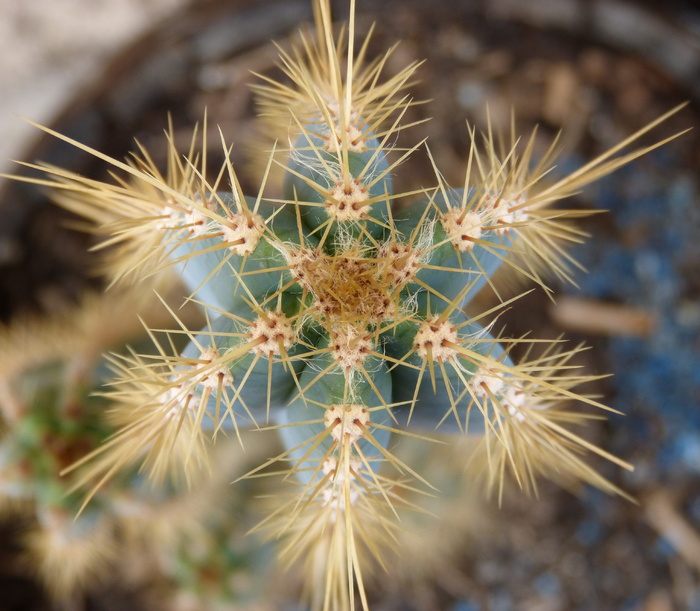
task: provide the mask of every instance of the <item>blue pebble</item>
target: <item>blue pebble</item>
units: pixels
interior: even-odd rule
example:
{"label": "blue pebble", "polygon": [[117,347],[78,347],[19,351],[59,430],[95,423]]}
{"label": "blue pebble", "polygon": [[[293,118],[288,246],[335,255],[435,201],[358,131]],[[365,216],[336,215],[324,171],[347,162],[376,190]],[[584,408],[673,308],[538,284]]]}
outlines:
{"label": "blue pebble", "polygon": [[545,597],[552,597],[557,595],[561,588],[560,582],[557,576],[551,573],[545,573],[540,575],[535,579],[534,586],[539,595]]}
{"label": "blue pebble", "polygon": [[592,546],[596,544],[600,541],[602,533],[602,526],[598,521],[591,519],[586,519],[579,524],[575,532],[576,539],[584,546]]}

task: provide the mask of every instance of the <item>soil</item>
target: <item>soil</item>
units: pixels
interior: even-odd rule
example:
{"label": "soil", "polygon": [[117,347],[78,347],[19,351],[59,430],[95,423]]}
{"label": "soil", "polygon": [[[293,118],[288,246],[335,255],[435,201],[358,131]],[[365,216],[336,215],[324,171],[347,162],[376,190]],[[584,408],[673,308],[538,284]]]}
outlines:
{"label": "soil", "polygon": [[[639,505],[585,488],[574,494],[543,482],[537,500],[509,491],[501,508],[491,507],[497,527],[465,541],[455,575],[436,580],[428,598],[411,599],[394,590],[376,596],[378,609],[531,610],[643,610],[700,609],[700,410],[700,268],[698,188],[699,136],[692,131],[576,197],[573,206],[611,212],[591,217],[583,227],[594,236],[573,252],[590,271],[576,275],[577,286],[555,283],[556,301],[535,289],[500,319],[511,336],[557,337],[562,333],[593,346],[580,361],[593,374],[616,373],[592,389],[627,417],[615,416],[591,430],[591,439],[637,466],[633,475],[602,462],[596,467],[639,500]],[[430,116],[432,120],[402,133],[400,144],[411,144],[427,136],[437,164],[450,184],[461,182],[469,141],[465,121],[484,127],[487,107],[493,124],[507,128],[514,108],[518,133],[528,135],[537,123],[539,151],[561,130],[562,170],[576,168],[684,100],[690,104],[642,141],[648,144],[698,124],[700,109],[700,13],[688,3],[602,2],[519,2],[387,0],[381,4],[358,1],[359,29],[377,21],[370,52],[377,53],[402,40],[387,66],[389,73],[414,60],[426,59],[411,94],[431,102],[414,108],[405,122]],[[103,76],[69,105],[51,127],[117,158],[124,158],[137,138],[158,161],[165,158],[162,133],[171,119],[178,139],[185,143],[207,108],[211,131],[217,123],[234,143],[233,164],[251,169],[244,142],[255,140],[250,71],[273,74],[276,52],[269,39],[287,45],[289,32],[311,15],[306,0],[231,1],[200,2],[168,20],[105,66]],[[88,237],[65,227],[68,216],[50,204],[43,191],[21,184],[10,184],[0,196],[1,243],[15,253],[0,269],[0,318],[7,320],[31,309],[50,310],[96,283]],[[103,176],[103,165],[50,137],[39,138],[22,158],[57,164],[93,176]],[[1,610],[50,608],[25,580],[10,572],[9,550],[4,549],[0,562],[0,591],[14,593],[0,602]],[[434,185],[434,174],[422,152],[403,165],[397,190]],[[91,597],[88,609],[114,609],[114,593]],[[216,137],[212,137],[211,168],[221,159]],[[244,176],[244,188],[255,193],[253,178]],[[484,294],[479,304],[494,303],[492,295]]]}

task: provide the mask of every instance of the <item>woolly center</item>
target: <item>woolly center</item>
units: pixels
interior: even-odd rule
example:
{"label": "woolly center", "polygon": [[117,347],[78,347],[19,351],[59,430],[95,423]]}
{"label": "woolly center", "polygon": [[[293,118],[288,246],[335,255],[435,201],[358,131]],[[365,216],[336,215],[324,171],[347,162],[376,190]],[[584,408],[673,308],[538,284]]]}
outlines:
{"label": "woolly center", "polygon": [[269,357],[278,356],[285,353],[294,343],[295,337],[294,329],[289,319],[281,312],[275,312],[269,311],[262,314],[250,325],[249,334],[253,346],[249,352]]}
{"label": "woolly center", "polygon": [[462,251],[467,251],[473,248],[475,242],[480,239],[482,232],[482,226],[483,222],[481,216],[477,213],[472,211],[466,212],[462,209],[458,208],[452,208],[442,216],[441,223],[445,232],[452,243],[455,247]]}
{"label": "woolly center", "polygon": [[378,260],[382,262],[381,268],[378,270],[379,274],[385,277],[388,282],[396,287],[401,287],[413,277],[418,270],[419,255],[418,251],[406,244],[401,244],[393,241],[383,245],[379,251]]}
{"label": "woolly center", "polygon": [[255,249],[264,231],[265,226],[264,219],[259,215],[248,212],[248,214],[243,213],[231,214],[221,225],[221,232],[223,240],[227,243],[229,249],[235,254],[243,256],[252,253]]}
{"label": "woolly center", "polygon": [[367,201],[369,197],[367,190],[362,184],[355,180],[352,180],[347,183],[339,179],[329,192],[329,200],[326,204],[327,211],[330,218],[340,222],[345,222],[358,221],[367,218],[367,214],[365,210]]}
{"label": "woolly center", "polygon": [[198,378],[198,383],[205,387],[216,389],[220,387],[228,387],[233,385],[233,377],[229,370],[225,367],[212,367],[212,364],[220,359],[220,354],[217,348],[211,347],[202,351],[199,358],[199,361],[196,366],[197,370],[202,372],[202,376]]}
{"label": "woolly center", "polygon": [[507,233],[513,228],[527,222],[531,218],[525,207],[527,200],[526,196],[520,196],[515,198],[509,197],[496,196],[490,195],[485,200],[485,205],[488,212],[489,226],[485,228],[495,231],[499,235]]}
{"label": "woolly center", "polygon": [[347,440],[354,443],[364,436],[365,431],[370,422],[370,416],[367,407],[359,404],[335,404],[328,407],[325,412],[324,421],[326,428],[331,429],[331,435],[337,441]]}
{"label": "woolly center", "polygon": [[289,256],[292,272],[299,283],[314,296],[314,307],[330,323],[340,322],[344,324],[364,326],[376,323],[396,314],[396,305],[392,295],[392,287],[382,280],[377,268],[382,265],[382,260],[370,259],[351,254],[329,255],[300,251]]}
{"label": "woolly center", "polygon": [[435,318],[426,321],[420,326],[415,336],[415,344],[414,348],[418,355],[425,360],[432,360],[440,362],[446,361],[457,355],[458,337],[456,331],[448,321],[439,322]]}
{"label": "woolly center", "polygon": [[362,329],[358,329],[353,326],[340,326],[332,331],[332,345],[334,356],[341,365],[347,374],[358,368],[369,355],[372,349],[372,341]]}

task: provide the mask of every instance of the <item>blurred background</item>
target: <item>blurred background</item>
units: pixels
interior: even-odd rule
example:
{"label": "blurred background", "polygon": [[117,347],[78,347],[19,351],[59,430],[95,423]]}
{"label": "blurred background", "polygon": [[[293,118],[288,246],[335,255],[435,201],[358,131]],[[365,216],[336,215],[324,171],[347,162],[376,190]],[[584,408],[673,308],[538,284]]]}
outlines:
{"label": "blurred background", "polygon": [[85,2],[81,0],[60,0],[53,2],[3,0],[0,4],[0,79],[3,94],[0,100],[0,131],[3,136],[0,146],[0,171],[7,171],[10,160],[37,134],[16,116],[21,115],[43,123],[50,121],[75,94],[97,75],[107,60],[120,46],[132,41],[143,32],[184,4],[184,0],[149,0],[142,2],[131,0]]}
{"label": "blurred background", "polygon": [[[700,233],[698,115],[700,111],[700,12],[691,2],[627,2],[620,0],[441,0],[387,0],[381,4],[358,0],[360,29],[378,22],[371,50],[377,52],[402,39],[387,68],[390,72],[415,59],[427,59],[413,92],[416,99],[433,99],[406,120],[433,117],[432,121],[401,134],[404,143],[426,138],[447,181],[460,182],[469,145],[465,119],[483,129],[488,108],[493,124],[506,129],[515,108],[519,133],[528,136],[536,124],[541,152],[561,129],[563,151],[558,171],[572,171],[682,101],[690,104],[642,141],[646,145],[690,127],[696,129],[584,191],[571,205],[588,210],[608,210],[583,224],[592,237],[572,253],[589,271],[575,274],[576,286],[554,282],[554,304],[540,290],[529,294],[503,318],[508,334],[555,338],[562,334],[592,346],[579,363],[591,374],[615,374],[592,389],[623,414],[591,428],[591,440],[635,465],[633,474],[598,463],[603,473],[639,500],[637,504],[584,488],[571,493],[543,483],[537,500],[511,490],[500,509],[489,508],[490,526],[478,531],[464,527],[450,570],[430,577],[417,596],[403,597],[400,581],[376,596],[378,609],[531,610],[591,610],[660,611],[700,609]],[[0,169],[18,172],[8,159],[54,163],[93,176],[104,176],[104,166],[28,126],[17,114],[47,125],[120,159],[126,155],[137,137],[159,160],[165,157],[162,135],[170,113],[178,137],[185,141],[207,108],[212,131],[218,123],[235,146],[234,160],[253,186],[257,169],[245,144],[259,138],[252,122],[251,71],[273,74],[276,52],[269,39],[287,46],[290,34],[311,15],[307,0],[101,0],[56,0],[51,2],[0,0]],[[7,321],[27,310],[48,311],[100,282],[90,273],[89,238],[65,228],[66,215],[52,206],[41,189],[0,181],[0,319]],[[423,157],[402,170],[407,189],[434,184],[433,173]],[[39,593],[4,607],[0,579],[0,609],[51,608]],[[117,609],[100,596],[89,599],[90,609]],[[12,565],[12,548],[3,551],[0,569]],[[471,514],[456,504],[454,510],[468,523]],[[484,295],[479,304],[493,304],[493,295]],[[343,2],[337,2],[339,16],[348,12]],[[213,168],[220,151],[211,150]]]}

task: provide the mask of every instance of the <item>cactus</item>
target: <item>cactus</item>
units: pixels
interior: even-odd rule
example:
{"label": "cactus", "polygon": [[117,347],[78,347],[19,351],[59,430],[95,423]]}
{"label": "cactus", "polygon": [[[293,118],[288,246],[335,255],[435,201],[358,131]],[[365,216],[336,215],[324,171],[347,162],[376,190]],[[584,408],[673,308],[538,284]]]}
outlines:
{"label": "cactus", "polygon": [[[303,34],[296,49],[280,52],[285,83],[265,78],[257,87],[260,116],[268,132],[276,135],[257,193],[244,194],[221,135],[226,164],[212,173],[206,158],[207,118],[186,151],[178,151],[170,130],[168,168],[159,170],[143,148],[125,163],[43,128],[105,161],[123,174],[114,183],[96,181],[56,168],[44,168],[58,203],[92,222],[95,233],[104,236],[104,269],[114,284],[138,284],[145,291],[164,278],[180,277],[207,320],[202,329],[191,329],[172,308],[173,328],[148,330],[156,350],[113,358],[115,377],[105,395],[119,431],[67,471],[77,472],[77,487],[91,486],[82,508],[122,469],[139,464],[156,482],[175,475],[193,483],[207,467],[209,442],[234,436],[241,445],[256,444],[253,428],[276,428],[284,451],[252,470],[246,477],[283,477],[291,493],[275,496],[275,505],[257,529],[278,542],[280,559],[304,569],[306,599],[311,609],[368,609],[365,571],[380,564],[396,543],[400,509],[415,509],[407,491],[440,494],[394,451],[404,437],[450,439],[467,433],[481,435],[480,458],[472,461],[489,493],[501,494],[508,478],[530,493],[541,475],[568,485],[582,481],[610,493],[625,494],[586,463],[594,454],[629,470],[631,466],[574,432],[592,416],[578,405],[609,412],[606,406],[576,389],[595,377],[575,371],[574,358],[579,350],[554,342],[535,351],[536,338],[507,339],[494,332],[493,317],[518,299],[503,300],[494,310],[474,313],[468,307],[502,264],[549,292],[548,277],[569,280],[577,263],[565,253],[566,244],[583,239],[573,220],[583,213],[554,206],[586,185],[664,143],[623,153],[623,149],[661,122],[677,108],[570,175],[546,183],[556,158],[555,144],[538,160],[534,160],[534,134],[522,145],[513,133],[502,139],[488,126],[482,138],[468,124],[464,134],[471,142],[463,183],[450,187],[435,167],[435,186],[397,194],[391,181],[407,157],[424,154],[435,165],[424,143],[398,149],[406,110],[415,103],[407,93],[418,66],[413,64],[384,80],[388,55],[368,60],[369,37],[357,44],[352,0],[348,26],[335,33],[327,0],[315,0],[316,35]],[[269,194],[272,173],[278,165],[285,170],[281,192]],[[526,357],[516,364],[511,356],[514,346],[527,346]]]}

